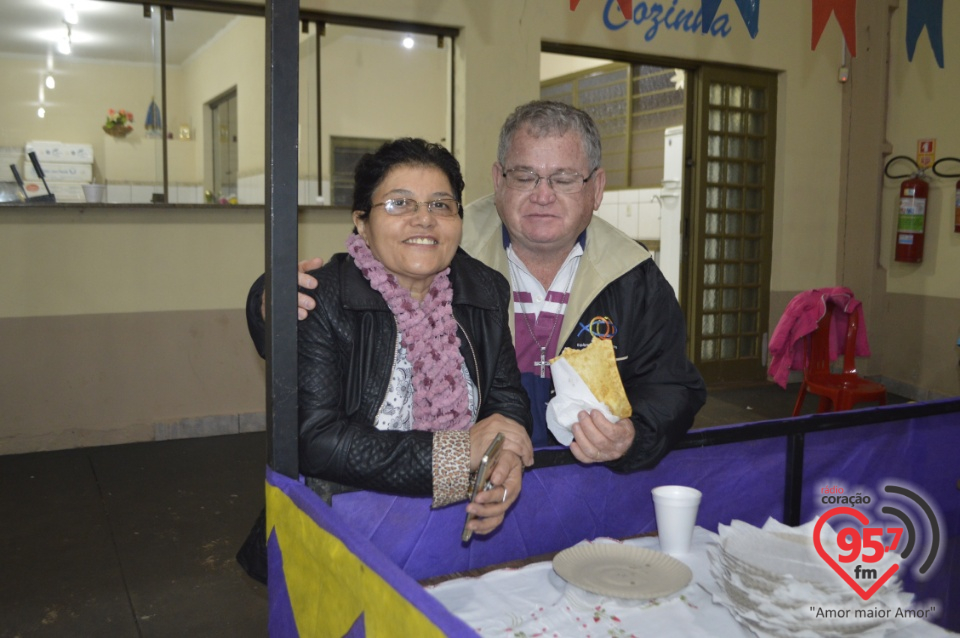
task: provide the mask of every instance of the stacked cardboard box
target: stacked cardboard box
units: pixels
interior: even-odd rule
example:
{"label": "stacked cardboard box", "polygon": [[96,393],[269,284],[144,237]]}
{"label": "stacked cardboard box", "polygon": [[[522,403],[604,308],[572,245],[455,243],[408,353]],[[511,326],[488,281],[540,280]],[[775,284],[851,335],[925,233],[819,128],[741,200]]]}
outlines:
{"label": "stacked cardboard box", "polygon": [[31,141],[26,143],[24,151],[23,175],[28,196],[41,195],[47,193],[44,185],[29,159],[29,153],[34,151],[43,171],[47,185],[54,194],[58,202],[85,202],[82,185],[93,181],[93,166],[94,158],[92,146],[88,144],[71,144],[54,141]]}

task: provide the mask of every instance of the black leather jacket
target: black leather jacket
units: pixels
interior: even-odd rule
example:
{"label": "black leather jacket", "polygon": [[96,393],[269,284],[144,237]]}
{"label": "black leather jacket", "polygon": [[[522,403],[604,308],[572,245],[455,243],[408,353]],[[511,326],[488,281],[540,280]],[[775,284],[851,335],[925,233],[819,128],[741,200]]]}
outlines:
{"label": "black leather jacket", "polygon": [[[423,431],[380,431],[373,425],[388,388],[397,344],[397,322],[380,294],[372,289],[349,256],[339,253],[320,269],[310,273],[319,280],[316,290],[299,290],[314,297],[318,306],[298,326],[299,423],[300,473],[355,488],[407,495],[430,495],[432,491],[432,433]],[[450,276],[453,289],[453,314],[459,326],[460,350],[480,395],[478,420],[499,413],[532,429],[528,396],[521,385],[508,319],[509,285],[503,276],[458,249],[452,262]],[[262,277],[255,282],[248,297],[247,314],[249,329],[259,352],[264,356],[263,323],[259,310],[264,286]]]}

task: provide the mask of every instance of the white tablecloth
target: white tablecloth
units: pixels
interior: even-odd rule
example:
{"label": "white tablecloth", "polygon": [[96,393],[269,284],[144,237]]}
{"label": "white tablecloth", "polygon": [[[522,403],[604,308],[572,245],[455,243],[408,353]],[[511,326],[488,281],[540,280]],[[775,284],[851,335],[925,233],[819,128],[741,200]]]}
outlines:
{"label": "white tablecloth", "polygon": [[[755,638],[753,633],[739,624],[724,606],[714,603],[708,590],[715,587],[706,550],[707,544],[716,540],[717,535],[697,527],[690,553],[680,558],[693,572],[693,579],[687,587],[670,597],[645,601],[633,601],[591,594],[567,583],[554,573],[551,562],[539,562],[517,569],[500,569],[475,578],[458,578],[427,588],[443,605],[483,636],[552,636],[567,637],[651,636],[725,638]],[[918,621],[889,634],[890,638],[908,638],[956,635],[928,622]],[[658,541],[654,536],[628,540],[624,543],[659,551]],[[592,542],[618,542],[606,538]]]}

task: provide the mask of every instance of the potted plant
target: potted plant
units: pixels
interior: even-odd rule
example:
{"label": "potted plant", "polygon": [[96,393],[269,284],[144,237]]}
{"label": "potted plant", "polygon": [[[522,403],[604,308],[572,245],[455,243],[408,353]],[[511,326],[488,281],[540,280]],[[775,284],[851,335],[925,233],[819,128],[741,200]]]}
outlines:
{"label": "potted plant", "polygon": [[105,124],[103,126],[103,130],[108,134],[115,137],[123,138],[134,129],[128,124],[133,121],[133,114],[123,109],[117,110],[109,109]]}

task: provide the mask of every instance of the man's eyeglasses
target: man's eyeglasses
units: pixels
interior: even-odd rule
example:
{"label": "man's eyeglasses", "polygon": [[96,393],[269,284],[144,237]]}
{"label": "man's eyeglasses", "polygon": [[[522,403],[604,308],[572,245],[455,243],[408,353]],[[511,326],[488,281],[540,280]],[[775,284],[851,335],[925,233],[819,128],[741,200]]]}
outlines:
{"label": "man's eyeglasses", "polygon": [[386,213],[392,216],[402,216],[416,213],[421,205],[425,206],[430,213],[438,217],[450,217],[461,214],[461,203],[451,198],[446,198],[423,202],[418,201],[411,198],[393,198],[377,204],[373,204],[371,209],[382,205]]}
{"label": "man's eyeglasses", "polygon": [[584,187],[585,183],[591,179],[599,167],[592,170],[585,178],[578,172],[558,172],[546,177],[541,176],[535,172],[523,169],[513,169],[505,170],[502,174],[506,181],[506,185],[513,189],[521,191],[531,191],[537,188],[541,180],[546,180],[549,186],[558,194],[574,194],[580,192]]}

